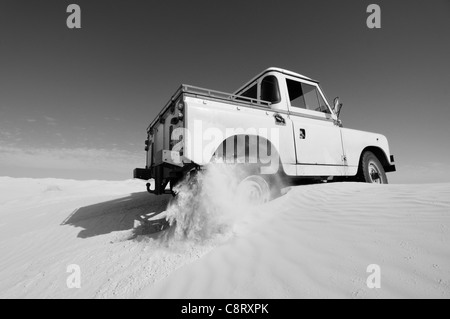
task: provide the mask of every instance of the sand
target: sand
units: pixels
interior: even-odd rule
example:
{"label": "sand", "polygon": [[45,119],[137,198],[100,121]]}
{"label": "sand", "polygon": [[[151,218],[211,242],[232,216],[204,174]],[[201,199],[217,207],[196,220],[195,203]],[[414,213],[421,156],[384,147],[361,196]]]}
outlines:
{"label": "sand", "polygon": [[[450,184],[402,185],[373,185],[357,183],[334,183],[292,187],[284,196],[262,206],[231,211],[229,218],[212,223],[218,216],[209,214],[210,224],[216,227],[206,236],[183,238],[176,235],[175,226],[157,234],[145,234],[137,222],[137,216],[151,212],[162,213],[166,208],[170,195],[156,197],[145,192],[145,182],[134,180],[116,182],[45,179],[20,179],[0,176],[0,298],[450,298]],[[367,267],[374,264],[380,266],[380,289],[370,289],[367,285]],[[80,288],[67,288],[68,266],[76,264],[81,269]]]}

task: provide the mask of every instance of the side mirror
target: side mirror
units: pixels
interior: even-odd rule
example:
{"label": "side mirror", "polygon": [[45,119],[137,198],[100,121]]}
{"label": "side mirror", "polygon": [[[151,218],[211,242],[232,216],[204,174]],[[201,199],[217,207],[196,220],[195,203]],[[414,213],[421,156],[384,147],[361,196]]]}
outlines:
{"label": "side mirror", "polygon": [[336,97],[333,102],[333,110],[339,119],[340,114],[343,104],[339,102],[339,97]]}

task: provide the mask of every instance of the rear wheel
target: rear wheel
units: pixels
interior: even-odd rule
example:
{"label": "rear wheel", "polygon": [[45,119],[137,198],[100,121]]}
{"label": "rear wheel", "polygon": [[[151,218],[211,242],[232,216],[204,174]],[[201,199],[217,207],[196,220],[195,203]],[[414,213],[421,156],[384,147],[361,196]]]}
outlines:
{"label": "rear wheel", "polygon": [[361,160],[360,175],[360,180],[367,183],[388,184],[387,176],[383,167],[379,159],[371,152],[369,151],[364,153]]}
{"label": "rear wheel", "polygon": [[271,198],[271,194],[269,182],[263,177],[259,175],[250,175],[242,180],[239,184],[237,188],[237,196],[239,204],[260,205],[268,202]]}

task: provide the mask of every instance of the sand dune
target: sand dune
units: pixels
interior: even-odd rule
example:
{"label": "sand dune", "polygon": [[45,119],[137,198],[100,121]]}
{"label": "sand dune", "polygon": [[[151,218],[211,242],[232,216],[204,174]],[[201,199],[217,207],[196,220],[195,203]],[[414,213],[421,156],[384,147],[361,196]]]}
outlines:
{"label": "sand dune", "polygon": [[[352,183],[323,184],[293,187],[286,195],[261,207],[246,210],[220,231],[202,240],[183,240],[173,237],[173,228],[157,234],[144,235],[134,228],[137,215],[154,211],[158,213],[164,210],[170,197],[156,197],[143,192],[144,182],[131,180],[122,182],[17,179],[0,177],[0,298],[45,298],[173,298],[387,298],[450,298],[450,184],[414,185],[372,185]],[[81,267],[81,289],[69,289],[66,284],[67,268],[72,263]],[[381,267],[381,289],[369,289],[366,284],[367,268],[372,263]]]}

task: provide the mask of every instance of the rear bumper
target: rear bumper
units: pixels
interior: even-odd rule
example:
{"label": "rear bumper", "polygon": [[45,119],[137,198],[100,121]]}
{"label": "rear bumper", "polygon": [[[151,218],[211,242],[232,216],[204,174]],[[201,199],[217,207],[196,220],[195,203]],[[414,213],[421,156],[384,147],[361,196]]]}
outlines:
{"label": "rear bumper", "polygon": [[163,150],[155,154],[151,168],[135,168],[133,172],[133,177],[138,179],[147,180],[154,179],[154,189],[150,190],[150,183],[147,184],[147,191],[157,195],[171,193],[167,188],[168,184],[172,190],[173,185],[183,177],[185,172],[196,166],[194,163],[188,162],[181,156],[179,152],[167,150]]}
{"label": "rear bumper", "polygon": [[151,169],[137,168],[135,168],[133,172],[133,178],[145,180],[148,180],[152,178],[152,174]]}
{"label": "rear bumper", "polygon": [[133,177],[139,179],[148,180],[152,178],[156,178],[157,173],[156,172],[158,167],[165,167],[172,171],[178,170],[184,166],[185,164],[182,160],[179,152],[168,150],[162,150],[155,154],[153,162],[152,168],[135,168],[133,172]]}

